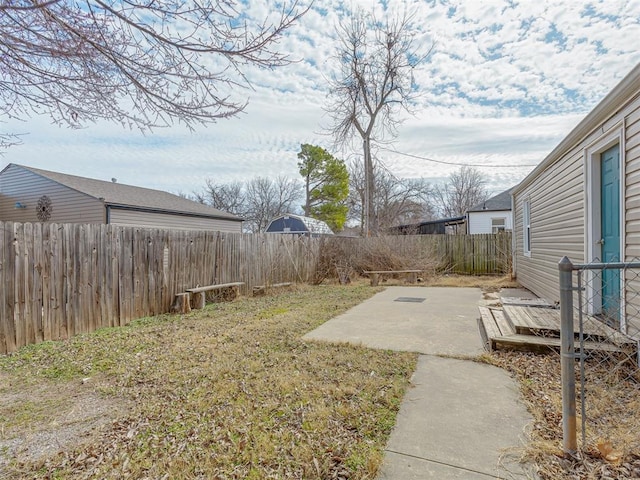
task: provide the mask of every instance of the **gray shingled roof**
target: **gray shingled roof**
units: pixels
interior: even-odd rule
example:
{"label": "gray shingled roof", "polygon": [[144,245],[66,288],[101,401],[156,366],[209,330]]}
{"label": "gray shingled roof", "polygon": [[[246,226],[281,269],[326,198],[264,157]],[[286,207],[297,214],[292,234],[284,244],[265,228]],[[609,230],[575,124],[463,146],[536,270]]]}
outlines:
{"label": "gray shingled roof", "polygon": [[475,206],[468,211],[471,212],[479,212],[487,210],[494,211],[500,211],[511,210],[511,189],[509,189]]}
{"label": "gray shingled roof", "polygon": [[193,214],[203,216],[241,221],[242,219],[234,215],[200,203],[163,191],[88,178],[48,171],[21,165],[15,165],[94,198],[101,200],[107,205],[133,207],[159,211]]}

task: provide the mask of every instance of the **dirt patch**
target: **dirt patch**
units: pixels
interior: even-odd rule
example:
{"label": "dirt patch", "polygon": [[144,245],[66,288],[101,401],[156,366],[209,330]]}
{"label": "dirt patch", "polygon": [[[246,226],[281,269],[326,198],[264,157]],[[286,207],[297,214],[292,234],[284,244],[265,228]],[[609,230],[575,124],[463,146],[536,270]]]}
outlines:
{"label": "dirt patch", "polygon": [[5,387],[0,392],[0,417],[2,424],[0,431],[0,478],[7,474],[6,470],[10,464],[34,463],[56,454],[90,442],[98,436],[101,430],[127,411],[126,402],[104,396],[96,391],[97,380],[87,379],[72,383],[58,384],[44,381],[33,385],[22,385],[17,388],[7,388],[10,383],[10,375],[0,374],[0,379]]}

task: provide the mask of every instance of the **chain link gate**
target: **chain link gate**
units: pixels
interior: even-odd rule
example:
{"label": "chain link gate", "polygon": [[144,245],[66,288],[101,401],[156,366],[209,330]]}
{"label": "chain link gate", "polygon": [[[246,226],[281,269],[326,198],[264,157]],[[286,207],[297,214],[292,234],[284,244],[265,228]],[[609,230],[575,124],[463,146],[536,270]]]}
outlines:
{"label": "chain link gate", "polygon": [[[610,414],[611,409],[624,408],[624,402],[635,401],[616,391],[635,392],[636,400],[640,390],[640,262],[627,262],[574,264],[565,256],[559,264],[561,323],[562,408],[563,420],[563,447],[566,455],[577,454],[576,376],[579,382],[578,395],[580,407],[582,447],[595,440],[598,433],[598,423],[604,409]],[[576,360],[578,360],[578,368],[576,373]]]}

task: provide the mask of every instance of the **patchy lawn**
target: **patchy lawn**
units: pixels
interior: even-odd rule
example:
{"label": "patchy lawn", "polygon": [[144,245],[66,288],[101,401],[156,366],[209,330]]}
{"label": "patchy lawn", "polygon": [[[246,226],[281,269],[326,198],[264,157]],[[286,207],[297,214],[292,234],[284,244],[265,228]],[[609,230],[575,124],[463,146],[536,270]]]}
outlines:
{"label": "patchy lawn", "polygon": [[0,358],[0,478],[110,478],[203,479],[328,478],[371,479],[376,474],[403,395],[416,362],[415,354],[371,350],[361,347],[300,341],[302,335],[380,290],[361,284],[349,287],[335,286],[303,287],[275,296],[239,299],[231,303],[215,304],[189,315],[166,315],[140,320],[125,328],[106,329],[64,342],[50,342],[25,348],[14,356]]}

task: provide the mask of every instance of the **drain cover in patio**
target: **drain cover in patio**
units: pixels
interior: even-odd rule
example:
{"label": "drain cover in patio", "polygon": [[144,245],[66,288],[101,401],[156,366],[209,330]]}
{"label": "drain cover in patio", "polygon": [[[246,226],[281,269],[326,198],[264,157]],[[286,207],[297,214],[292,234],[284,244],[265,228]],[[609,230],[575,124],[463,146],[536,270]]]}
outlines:
{"label": "drain cover in patio", "polygon": [[425,298],[415,297],[399,297],[394,300],[394,301],[399,302],[419,303],[425,302]]}

